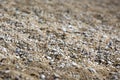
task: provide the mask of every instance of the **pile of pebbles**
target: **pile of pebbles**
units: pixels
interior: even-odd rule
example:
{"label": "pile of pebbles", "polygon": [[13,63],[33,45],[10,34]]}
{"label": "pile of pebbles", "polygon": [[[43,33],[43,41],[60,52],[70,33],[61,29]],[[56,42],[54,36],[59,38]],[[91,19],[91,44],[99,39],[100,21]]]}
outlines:
{"label": "pile of pebbles", "polygon": [[85,0],[33,0],[35,1],[29,0],[0,0],[0,79],[3,80],[9,79],[12,80],[119,80],[120,78],[120,9],[120,5],[119,0],[91,0],[93,1]]}

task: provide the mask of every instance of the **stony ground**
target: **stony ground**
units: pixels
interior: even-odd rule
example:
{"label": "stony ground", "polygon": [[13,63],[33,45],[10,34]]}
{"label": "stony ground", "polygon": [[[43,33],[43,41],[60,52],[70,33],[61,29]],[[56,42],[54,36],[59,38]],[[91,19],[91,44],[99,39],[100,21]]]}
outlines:
{"label": "stony ground", "polygon": [[119,80],[120,78],[120,0],[0,0],[0,80]]}

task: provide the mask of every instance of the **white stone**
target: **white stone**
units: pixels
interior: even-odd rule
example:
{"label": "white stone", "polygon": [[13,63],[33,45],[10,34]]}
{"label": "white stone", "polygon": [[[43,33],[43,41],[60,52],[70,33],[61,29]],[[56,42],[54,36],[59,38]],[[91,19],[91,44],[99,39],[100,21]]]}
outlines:
{"label": "white stone", "polygon": [[66,28],[63,27],[62,29],[65,33],[67,31]]}
{"label": "white stone", "polygon": [[40,77],[41,79],[45,79],[47,77],[43,74],[41,74]]}
{"label": "white stone", "polygon": [[92,73],[96,73],[96,70],[92,68],[88,68],[88,70]]}

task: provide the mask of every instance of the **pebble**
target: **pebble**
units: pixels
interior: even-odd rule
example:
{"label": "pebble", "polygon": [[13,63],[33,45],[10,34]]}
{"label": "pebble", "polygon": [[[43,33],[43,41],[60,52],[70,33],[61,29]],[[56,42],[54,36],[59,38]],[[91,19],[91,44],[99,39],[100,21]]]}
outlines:
{"label": "pebble", "polygon": [[77,63],[73,62],[71,62],[72,65],[76,67],[80,67],[79,66]]}
{"label": "pebble", "polygon": [[59,66],[60,68],[64,68],[65,67],[65,63],[61,63]]}
{"label": "pebble", "polygon": [[65,33],[67,31],[66,28],[63,27],[62,29]]}
{"label": "pebble", "polygon": [[46,56],[47,59],[51,60],[53,59],[49,56]]}
{"label": "pebble", "polygon": [[3,51],[7,53],[7,49],[6,48],[2,48],[2,52]]}
{"label": "pebble", "polygon": [[16,53],[20,53],[21,49],[17,48],[16,49],[15,53],[16,51]]}
{"label": "pebble", "polygon": [[112,62],[111,61],[107,61],[108,64],[111,65],[112,65]]}
{"label": "pebble", "polygon": [[33,60],[34,59],[30,58],[29,57],[28,62],[32,62]]}
{"label": "pebble", "polygon": [[5,73],[10,73],[10,70],[6,70]]}
{"label": "pebble", "polygon": [[96,73],[96,70],[93,68],[88,68],[88,70],[92,73]]}
{"label": "pebble", "polygon": [[55,73],[54,73],[54,79],[57,79],[61,77],[57,74]]}
{"label": "pebble", "polygon": [[42,80],[45,80],[46,76],[43,74],[41,74],[40,77]]}
{"label": "pebble", "polygon": [[0,13],[0,17],[2,17],[4,15]]}

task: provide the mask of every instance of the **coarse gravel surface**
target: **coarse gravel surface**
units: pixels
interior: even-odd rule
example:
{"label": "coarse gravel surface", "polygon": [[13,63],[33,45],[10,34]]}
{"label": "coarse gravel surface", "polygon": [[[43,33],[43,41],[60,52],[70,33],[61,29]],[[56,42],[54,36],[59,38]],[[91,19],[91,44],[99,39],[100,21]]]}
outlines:
{"label": "coarse gravel surface", "polygon": [[120,0],[0,0],[0,80],[120,80]]}

